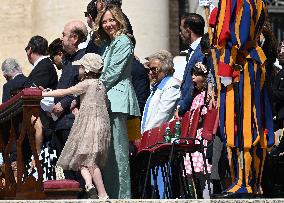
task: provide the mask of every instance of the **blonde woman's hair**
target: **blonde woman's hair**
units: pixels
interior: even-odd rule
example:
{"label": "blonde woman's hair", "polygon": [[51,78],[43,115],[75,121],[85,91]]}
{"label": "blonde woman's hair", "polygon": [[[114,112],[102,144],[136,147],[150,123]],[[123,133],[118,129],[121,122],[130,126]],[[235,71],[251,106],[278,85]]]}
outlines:
{"label": "blonde woman's hair", "polygon": [[118,30],[114,37],[116,37],[122,34],[126,34],[128,33],[127,26],[126,22],[121,9],[118,6],[110,5],[100,12],[99,13],[95,21],[95,26],[94,30],[96,34],[95,44],[100,45],[104,44],[102,43],[110,40],[109,36],[106,34],[102,26],[102,24],[101,22],[104,15],[107,11],[111,12],[111,15],[112,13],[114,19],[117,21],[118,25]]}

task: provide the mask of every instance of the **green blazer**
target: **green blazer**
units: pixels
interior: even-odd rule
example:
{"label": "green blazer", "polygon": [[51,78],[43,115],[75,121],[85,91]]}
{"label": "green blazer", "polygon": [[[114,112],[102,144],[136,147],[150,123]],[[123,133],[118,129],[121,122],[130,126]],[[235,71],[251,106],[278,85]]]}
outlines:
{"label": "green blazer", "polygon": [[104,62],[104,65],[100,79],[104,84],[106,88],[107,92],[108,99],[110,103],[111,112],[123,113],[135,116],[140,116],[140,112],[138,103],[136,95],[132,84],[131,73],[131,67],[134,55],[133,56],[134,50],[133,46],[127,35],[123,34],[113,39],[110,44],[106,47],[105,51],[102,57]]}

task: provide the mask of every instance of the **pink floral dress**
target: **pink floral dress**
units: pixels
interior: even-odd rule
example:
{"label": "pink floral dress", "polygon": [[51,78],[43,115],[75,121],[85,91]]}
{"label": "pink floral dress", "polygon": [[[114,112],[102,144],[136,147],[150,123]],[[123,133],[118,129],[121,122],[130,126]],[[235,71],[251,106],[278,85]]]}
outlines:
{"label": "pink floral dress", "polygon": [[[201,172],[205,173],[204,167],[204,163],[202,153],[198,152],[193,152],[195,153],[191,153],[193,164],[194,171],[197,173],[197,172]],[[190,111],[191,112],[190,125],[192,122],[193,116],[192,116],[195,110],[204,104],[205,91],[204,91],[195,96],[195,97],[192,103],[192,105]],[[190,161],[189,156],[187,153],[184,162],[187,175],[188,174],[192,174],[192,170]],[[197,131],[196,137],[197,139],[201,139],[202,128],[199,128]],[[211,167],[212,167],[208,162],[208,160],[206,160],[207,166],[207,172],[210,173],[211,173]],[[201,115],[205,115],[207,113],[207,109],[205,106],[202,110]],[[203,143],[204,146],[207,146],[207,140],[204,140]],[[200,142],[196,141],[195,141],[197,145]],[[206,155],[206,148],[204,151]]]}

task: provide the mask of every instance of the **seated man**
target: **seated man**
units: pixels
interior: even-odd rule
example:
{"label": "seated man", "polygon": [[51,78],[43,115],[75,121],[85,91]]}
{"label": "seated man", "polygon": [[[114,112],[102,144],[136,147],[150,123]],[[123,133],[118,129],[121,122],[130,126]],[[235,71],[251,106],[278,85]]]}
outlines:
{"label": "seated man", "polygon": [[3,85],[3,89],[2,102],[3,103],[10,99],[11,95],[11,92],[18,89],[23,87],[23,85],[26,80],[26,76],[23,75],[22,70],[19,64],[16,59],[11,58],[7,58],[2,64],[2,69],[3,75],[7,81],[8,82]]}
{"label": "seated man", "polygon": [[[58,79],[57,73],[51,61],[47,55],[48,41],[44,38],[40,36],[33,36],[28,43],[25,49],[27,56],[29,61],[33,66],[32,70],[27,79],[24,85],[27,87],[35,86],[37,87],[41,86],[45,89],[47,88],[54,89],[57,87]],[[46,125],[45,127],[46,121],[50,119],[46,116],[45,112],[41,111],[40,114],[40,119],[37,119],[33,116],[31,119],[32,124],[36,120],[35,124],[36,134],[35,132],[36,142],[36,146],[38,154],[40,153],[43,140],[43,128],[49,128]]]}
{"label": "seated man", "polygon": [[[16,90],[18,90],[23,87],[23,85],[26,80],[26,76],[23,75],[22,70],[17,60],[13,58],[7,58],[2,64],[2,69],[3,75],[7,81],[3,86],[2,104],[3,103],[7,101],[11,98],[11,93]],[[14,144],[10,155],[10,159],[13,171],[14,171],[14,175],[16,178],[16,144]],[[3,134],[4,142],[7,142],[9,133],[8,128],[3,131]]]}

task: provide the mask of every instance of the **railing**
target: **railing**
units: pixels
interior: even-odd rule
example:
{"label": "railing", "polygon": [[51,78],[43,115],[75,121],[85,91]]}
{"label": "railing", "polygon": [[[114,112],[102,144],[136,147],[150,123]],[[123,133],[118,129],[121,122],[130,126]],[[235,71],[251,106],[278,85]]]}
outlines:
{"label": "railing", "polygon": [[[31,124],[31,115],[38,117],[40,112],[40,101],[42,97],[40,89],[29,88],[22,90],[22,91],[0,106],[0,151],[3,155],[4,165],[4,171],[3,176],[5,181],[5,185],[0,186],[0,199],[44,199],[43,182],[43,172],[36,149],[33,124]],[[17,173],[16,180],[11,165],[10,158],[13,146],[16,146],[16,153]],[[31,157],[33,157],[38,175],[38,179],[28,173],[30,169],[29,162]]]}

